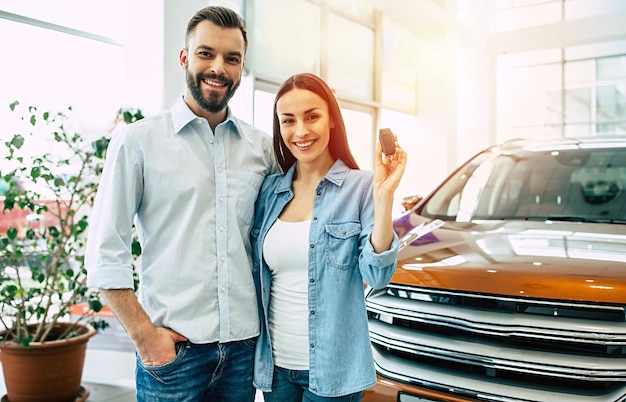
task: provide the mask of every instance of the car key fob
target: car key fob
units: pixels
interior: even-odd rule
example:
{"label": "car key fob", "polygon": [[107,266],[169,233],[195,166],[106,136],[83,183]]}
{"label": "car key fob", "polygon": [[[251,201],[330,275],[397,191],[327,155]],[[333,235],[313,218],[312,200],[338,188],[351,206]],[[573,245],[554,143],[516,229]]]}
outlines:
{"label": "car key fob", "polygon": [[396,151],[395,146],[395,140],[394,136],[392,132],[389,128],[382,128],[379,132],[379,140],[382,146],[383,153],[388,157],[394,156]]}

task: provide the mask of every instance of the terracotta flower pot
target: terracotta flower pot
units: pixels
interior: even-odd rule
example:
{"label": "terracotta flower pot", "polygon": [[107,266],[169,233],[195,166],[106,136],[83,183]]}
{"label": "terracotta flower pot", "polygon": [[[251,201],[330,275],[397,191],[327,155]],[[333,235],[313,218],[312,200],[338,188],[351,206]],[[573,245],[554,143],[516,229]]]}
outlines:
{"label": "terracotta flower pot", "polygon": [[[85,326],[80,335],[68,339],[43,342],[32,342],[28,350],[17,344],[8,343],[0,344],[0,359],[2,363],[7,391],[7,398],[9,402],[71,402],[76,401],[81,389],[81,380],[87,342],[97,332],[90,326]],[[57,325],[61,331],[72,323],[61,323]]]}

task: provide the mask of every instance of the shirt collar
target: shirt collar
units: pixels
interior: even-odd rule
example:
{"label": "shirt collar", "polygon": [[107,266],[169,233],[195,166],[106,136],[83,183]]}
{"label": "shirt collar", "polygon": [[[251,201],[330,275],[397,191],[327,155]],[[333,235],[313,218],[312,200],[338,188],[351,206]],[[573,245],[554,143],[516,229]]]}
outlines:
{"label": "shirt collar", "polygon": [[[181,96],[174,104],[171,109],[173,128],[175,133],[177,134],[191,122],[201,117],[197,116],[189,107]],[[237,123],[230,107],[227,107],[226,119],[225,119],[224,123],[231,122],[236,129],[234,130],[237,134],[241,135],[242,130]]]}
{"label": "shirt collar", "polygon": [[[321,181],[322,184],[324,181],[328,181],[338,186],[342,186],[344,180],[350,170],[350,169],[341,159],[337,159],[333,165]],[[296,164],[294,163],[284,176],[281,178],[280,183],[277,187],[276,190],[277,193],[289,191],[291,190],[291,184],[295,170]]]}

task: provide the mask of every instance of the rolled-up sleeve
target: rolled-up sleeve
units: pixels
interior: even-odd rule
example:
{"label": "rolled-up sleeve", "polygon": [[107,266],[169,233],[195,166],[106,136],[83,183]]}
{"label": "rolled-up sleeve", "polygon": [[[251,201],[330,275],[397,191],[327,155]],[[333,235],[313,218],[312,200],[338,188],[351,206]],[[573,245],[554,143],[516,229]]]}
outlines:
{"label": "rolled-up sleeve", "polygon": [[366,283],[373,288],[381,288],[387,285],[391,279],[395,271],[397,263],[397,258],[399,250],[399,239],[395,231],[393,235],[393,240],[389,249],[380,253],[376,253],[369,239],[371,235],[367,237],[367,242],[365,242],[364,247],[360,255],[360,259],[359,263],[361,268],[361,273]]}
{"label": "rolled-up sleeve", "polygon": [[133,220],[139,204],[143,190],[143,178],[139,153],[131,138],[122,130],[113,137],[107,150],[107,157],[92,211],[90,215],[85,264],[88,273],[87,280],[88,286],[107,289],[133,289],[134,283],[132,263],[133,259],[131,249]]}

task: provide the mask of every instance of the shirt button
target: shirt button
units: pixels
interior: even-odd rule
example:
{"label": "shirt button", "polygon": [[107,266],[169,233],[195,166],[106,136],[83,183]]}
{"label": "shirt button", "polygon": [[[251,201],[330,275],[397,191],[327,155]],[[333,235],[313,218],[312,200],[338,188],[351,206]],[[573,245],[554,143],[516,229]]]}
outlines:
{"label": "shirt button", "polygon": [[222,233],[225,229],[223,226],[220,226],[219,229]]}
{"label": "shirt button", "polygon": [[211,138],[209,141],[210,144],[213,144],[214,142],[213,138],[212,140]]}
{"label": "shirt button", "polygon": [[311,315],[314,315],[315,313],[314,309],[313,311],[312,309],[310,312]]}
{"label": "shirt button", "polygon": [[222,287],[221,290],[222,292],[226,292],[226,288],[224,287]]}
{"label": "shirt button", "polygon": [[316,193],[318,196],[321,195],[321,191],[318,190]]}
{"label": "shirt button", "polygon": [[310,244],[310,248],[312,249],[316,246],[314,244]]}
{"label": "shirt button", "polygon": [[315,281],[315,279],[314,278],[310,278],[309,282],[310,280],[310,283],[314,283]]}
{"label": "shirt button", "polygon": [[310,346],[310,348],[314,348],[314,344],[312,343],[308,346]]}
{"label": "shirt button", "polygon": [[218,173],[219,171],[221,173],[223,170],[220,166],[218,169]]}
{"label": "shirt button", "polygon": [[225,261],[225,257],[223,256],[221,256],[220,259],[221,261]]}
{"label": "shirt button", "polygon": [[224,201],[224,197],[219,197],[219,201],[222,202]]}
{"label": "shirt button", "polygon": [[313,216],[313,220],[317,220],[319,218],[315,216],[314,218]]}

